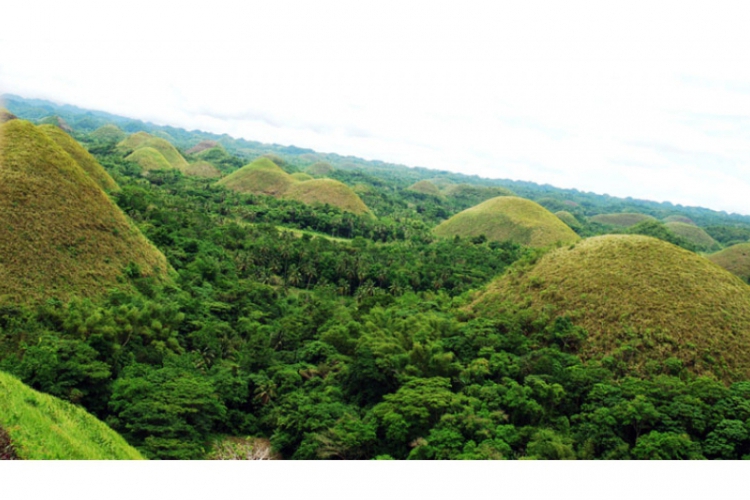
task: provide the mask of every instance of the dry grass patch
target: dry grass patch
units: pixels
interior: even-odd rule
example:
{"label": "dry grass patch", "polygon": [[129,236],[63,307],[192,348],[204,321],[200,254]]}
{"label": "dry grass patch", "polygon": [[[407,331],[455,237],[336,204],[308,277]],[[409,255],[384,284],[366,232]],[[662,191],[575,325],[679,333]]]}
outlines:
{"label": "dry grass patch", "polygon": [[166,258],[139,231],[96,183],[67,152],[31,123],[21,120],[13,120],[0,126],[0,303],[36,301],[52,297],[66,299],[74,295],[85,296],[99,295],[116,286],[125,286],[118,281],[127,265],[135,262],[143,274],[165,278],[168,268]]}
{"label": "dry grass patch", "polygon": [[92,179],[104,190],[110,192],[119,190],[119,187],[115,181],[88,151],[64,131],[57,127],[52,125],[42,125],[38,127],[51,139],[67,152]]}
{"label": "dry grass patch", "polygon": [[550,317],[566,316],[588,331],[589,336],[581,350],[581,357],[602,359],[608,356],[624,362],[634,373],[644,373],[672,358],[678,359],[684,367],[696,374],[713,375],[725,381],[747,379],[750,375],[750,288],[739,279],[701,256],[654,238],[634,235],[609,235],[584,240],[575,245],[550,251],[535,263],[515,266],[488,286],[470,307],[477,315],[490,317],[520,308],[533,310],[536,315]]}

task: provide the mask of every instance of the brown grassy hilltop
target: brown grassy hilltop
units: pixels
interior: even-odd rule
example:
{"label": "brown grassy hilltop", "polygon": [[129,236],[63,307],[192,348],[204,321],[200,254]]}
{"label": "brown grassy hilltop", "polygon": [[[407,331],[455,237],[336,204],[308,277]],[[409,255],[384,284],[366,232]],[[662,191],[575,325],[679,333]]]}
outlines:
{"label": "brown grassy hilltop", "polygon": [[220,180],[219,184],[235,191],[254,194],[262,194],[275,196],[283,194],[295,180],[270,159],[261,157],[248,164]]}
{"label": "brown grassy hilltop", "polygon": [[42,131],[70,155],[92,179],[94,179],[101,188],[108,192],[116,191],[120,189],[115,181],[89,152],[63,130],[53,125],[42,125],[38,127]]}
{"label": "brown grassy hilltop", "polygon": [[457,214],[435,227],[435,234],[442,237],[475,237],[484,234],[490,241],[510,241],[534,247],[542,247],[559,242],[566,244],[578,241],[580,237],[553,214],[533,201],[513,196],[503,196],[491,199]]}
{"label": "brown grassy hilltop", "polygon": [[492,282],[470,307],[477,315],[491,317],[521,306],[549,317],[566,316],[589,332],[581,351],[582,357],[603,359],[607,356],[626,363],[627,369],[640,373],[661,369],[662,364],[671,358],[679,360],[686,368],[697,374],[713,375],[726,381],[750,377],[750,288],[739,279],[701,256],[654,238],[632,235],[607,235],[584,240],[573,246],[551,250],[535,263],[514,266],[506,274]]}
{"label": "brown grassy hilltop", "polygon": [[27,121],[13,120],[0,126],[0,302],[36,301],[52,297],[67,298],[73,295],[93,296],[119,285],[118,279],[127,265],[134,262],[145,275],[166,276],[168,265],[164,256],[132,224],[99,186],[68,153],[42,131]]}
{"label": "brown grassy hilltop", "polygon": [[296,200],[308,204],[328,204],[356,214],[361,214],[368,213],[369,209],[354,191],[346,185],[338,181],[331,179],[316,179],[293,184],[282,194],[284,198]]}
{"label": "brown grassy hilltop", "polygon": [[440,189],[434,184],[428,180],[422,180],[413,184],[407,188],[409,191],[413,191],[418,193],[430,195],[438,197],[442,196]]}

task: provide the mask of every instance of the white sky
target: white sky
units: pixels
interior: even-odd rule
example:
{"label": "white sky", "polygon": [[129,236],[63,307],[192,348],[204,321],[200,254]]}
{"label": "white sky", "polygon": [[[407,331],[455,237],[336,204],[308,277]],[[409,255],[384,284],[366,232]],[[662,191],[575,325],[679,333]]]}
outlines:
{"label": "white sky", "polygon": [[672,202],[750,214],[750,13],[740,3],[523,1],[499,2],[378,0],[370,2],[315,1],[171,2],[132,0],[128,2],[24,0],[0,7],[0,92],[45,98],[166,124],[368,158],[494,177],[528,180],[601,193]]}

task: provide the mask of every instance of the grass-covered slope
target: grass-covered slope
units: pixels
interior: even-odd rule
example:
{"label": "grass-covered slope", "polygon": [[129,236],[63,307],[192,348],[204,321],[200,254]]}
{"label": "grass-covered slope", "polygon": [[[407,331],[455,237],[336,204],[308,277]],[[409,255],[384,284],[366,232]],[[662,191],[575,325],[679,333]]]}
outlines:
{"label": "grass-covered slope", "polygon": [[183,173],[187,175],[206,178],[217,178],[221,177],[221,172],[214,166],[210,163],[205,161],[199,161],[189,165],[183,169]]}
{"label": "grass-covered slope", "polygon": [[423,180],[415,183],[410,186],[408,190],[416,192],[423,194],[431,195],[439,197],[442,196],[440,189],[434,184],[428,180]]}
{"label": "grass-covered slope", "polygon": [[501,196],[484,202],[457,214],[435,227],[435,233],[442,237],[473,237],[484,235],[491,241],[509,241],[535,247],[542,247],[559,242],[566,244],[578,241],[580,237],[553,214],[533,201],[511,196]]}
{"label": "grass-covered slope", "polygon": [[700,251],[714,251],[719,249],[720,245],[707,233],[701,228],[695,225],[682,222],[668,222],[664,225],[668,230],[677,236],[682,238],[692,244]]}
{"label": "grass-covered slope", "polygon": [[73,295],[95,296],[117,285],[124,268],[132,262],[138,266],[144,275],[164,276],[168,268],[165,256],[150,243],[71,156],[34,125],[23,120],[14,120],[0,125],[0,302],[20,302],[41,300],[51,297],[67,298]]}
{"label": "grass-covered slope", "polygon": [[150,147],[141,147],[124,158],[127,160],[139,164],[145,173],[152,170],[172,169],[174,168],[158,150]]}
{"label": "grass-covered slope", "polygon": [[687,224],[696,225],[694,221],[688,217],[684,216],[677,215],[674,215],[666,217],[662,220],[667,223],[672,222],[679,222]]}
{"label": "grass-covered slope", "polygon": [[[174,168],[182,170],[188,167],[188,162],[168,140],[160,137],[155,137],[145,132],[138,132],[129,136],[117,144],[117,149],[123,153],[135,153],[142,149],[149,148],[158,151],[163,158]],[[153,168],[143,167],[148,171]]]}
{"label": "grass-covered slope", "polygon": [[571,248],[565,247],[550,251],[533,264],[518,265],[490,284],[471,306],[474,312],[482,316],[492,317],[516,307],[524,307],[551,317],[566,316],[589,332],[581,350],[583,358],[597,358],[614,363],[623,362],[625,370],[640,373],[664,372],[671,364],[672,368],[683,366],[696,374],[712,374],[726,381],[750,377],[750,288],[737,278],[701,256],[654,238],[634,235],[609,235],[583,240]]}
{"label": "grass-covered slope", "polygon": [[580,221],[571,213],[567,211],[559,211],[554,214],[560,219],[560,220],[573,229],[580,228],[582,225]]}
{"label": "grass-covered slope", "polygon": [[106,124],[90,133],[90,137],[95,140],[103,142],[114,143],[118,143],[126,138],[127,134],[114,124]]}
{"label": "grass-covered slope", "polygon": [[104,190],[110,192],[118,190],[120,188],[115,181],[89,152],[63,130],[53,125],[42,125],[38,127],[50,138],[68,153],[81,167]]}
{"label": "grass-covered slope", "polygon": [[734,245],[716,253],[709,255],[708,259],[742,279],[746,282],[750,283],[750,243],[743,243]]}
{"label": "grass-covered slope", "polygon": [[53,115],[44,118],[38,122],[41,125],[51,125],[56,127],[68,133],[72,132],[74,130],[70,126],[65,120],[58,116]]}
{"label": "grass-covered slope", "polygon": [[186,151],[186,154],[197,154],[203,151],[217,147],[220,147],[216,141],[210,140],[205,140],[200,142]]}
{"label": "grass-covered slope", "polygon": [[656,219],[648,215],[637,213],[618,213],[614,214],[602,214],[590,217],[590,221],[605,225],[624,227],[630,227],[645,221],[652,221]]}
{"label": "grass-covered slope", "polygon": [[0,433],[4,432],[9,437],[11,452],[20,459],[33,460],[136,460],[143,459],[139,452],[132,447],[118,434],[103,423],[82,409],[52,396],[35,391],[10,375],[0,372]]}
{"label": "grass-covered slope", "polygon": [[292,174],[291,175],[292,178],[299,182],[303,182],[306,181],[311,180],[314,178],[312,176],[306,173],[302,172],[297,172]]}
{"label": "grass-covered slope", "polygon": [[284,198],[296,200],[308,204],[328,204],[356,214],[361,214],[368,213],[369,209],[355,192],[348,186],[338,181],[331,179],[316,179],[290,185],[287,190],[282,194]]}
{"label": "grass-covered slope", "polygon": [[296,182],[291,176],[268,158],[258,158],[251,163],[232,173],[219,181],[219,184],[238,192],[257,194],[263,194],[275,196],[279,195],[285,192],[290,186]]}

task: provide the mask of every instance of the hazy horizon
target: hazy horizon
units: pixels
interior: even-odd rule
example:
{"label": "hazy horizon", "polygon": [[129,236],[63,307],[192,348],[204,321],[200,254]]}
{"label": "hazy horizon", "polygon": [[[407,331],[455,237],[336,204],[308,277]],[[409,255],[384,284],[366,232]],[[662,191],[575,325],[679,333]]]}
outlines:
{"label": "hazy horizon", "polygon": [[[220,1],[208,9],[190,4],[174,8],[136,1],[127,9],[75,1],[64,6],[49,2],[24,3],[3,9],[11,21],[0,35],[0,92],[41,98],[162,124],[376,160],[487,177],[527,181],[590,192],[750,214],[750,69],[745,66],[742,50],[750,40],[740,8],[704,8],[682,3],[632,3],[616,8],[577,3],[530,2],[521,6],[469,4],[381,2],[376,6],[352,6],[342,2],[250,4],[239,11]],[[43,20],[32,14],[46,8]]]}

